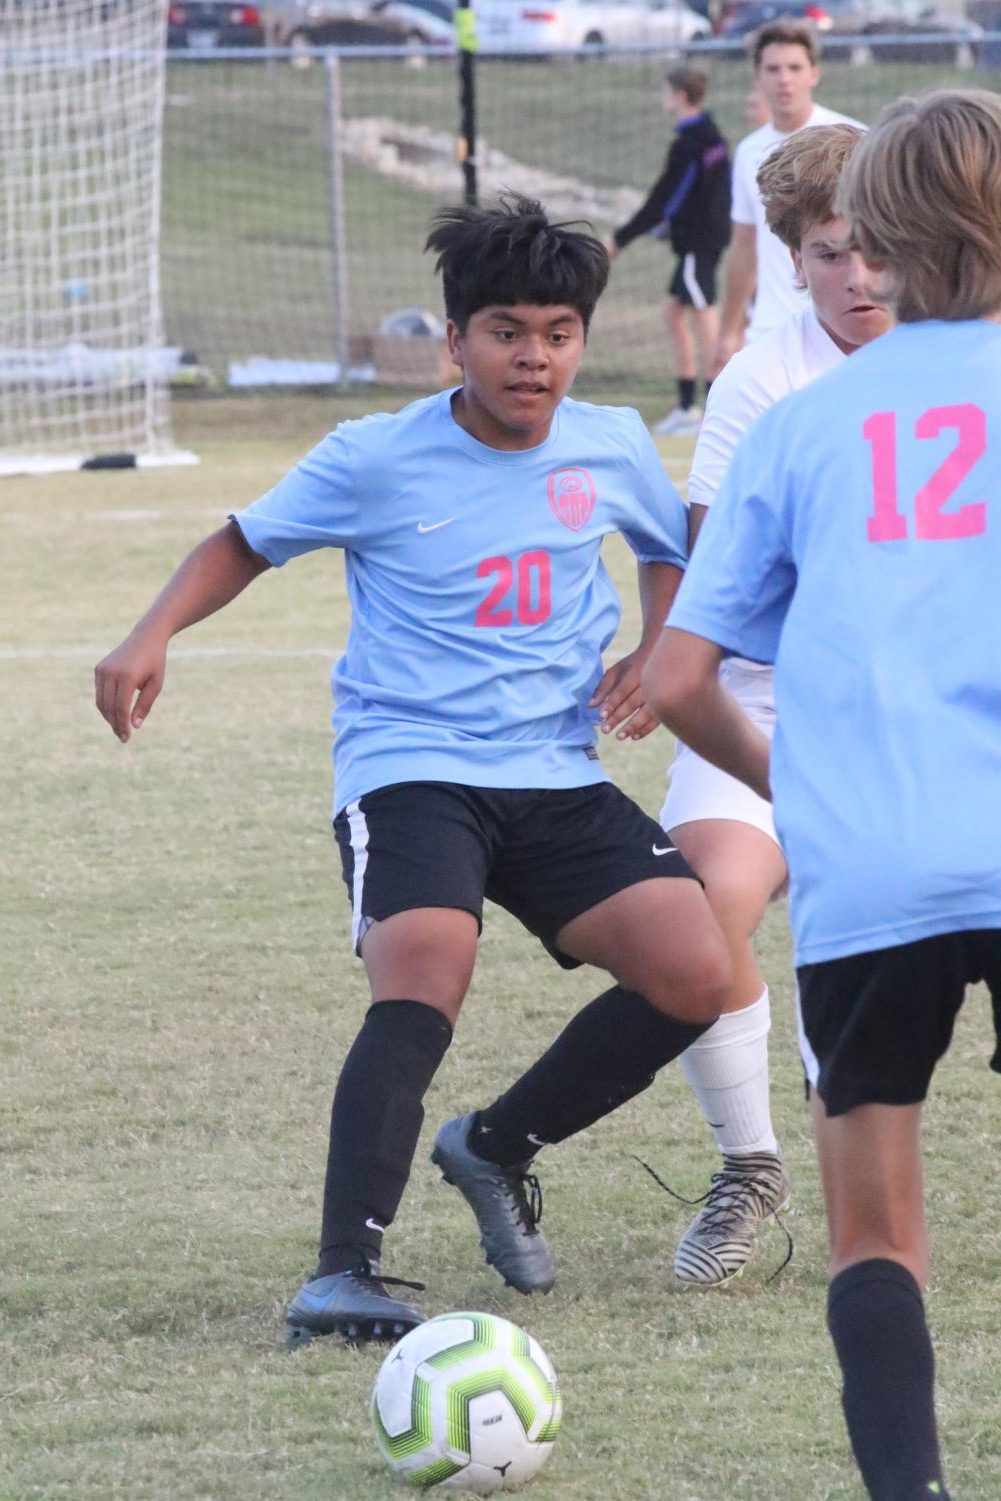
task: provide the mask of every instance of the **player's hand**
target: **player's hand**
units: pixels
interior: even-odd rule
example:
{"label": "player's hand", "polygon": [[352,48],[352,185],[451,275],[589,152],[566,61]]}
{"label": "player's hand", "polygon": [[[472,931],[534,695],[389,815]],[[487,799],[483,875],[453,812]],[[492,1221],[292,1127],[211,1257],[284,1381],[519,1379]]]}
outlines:
{"label": "player's hand", "polygon": [[95,667],[95,696],[97,708],[123,743],[129,740],[132,730],[140,727],[160,692],[165,677],[167,644],[164,637],[137,629]]}
{"label": "player's hand", "polygon": [[658,719],[647,706],[641,683],[641,672],[649,653],[637,650],[624,657],[606,670],[590,701],[590,707],[600,709],[600,726],[602,733],[607,734],[615,730],[617,740],[640,740],[650,734],[659,724]]}
{"label": "player's hand", "polygon": [[619,248],[613,237],[609,236],[603,242],[604,247],[609,258],[610,262],[615,260],[620,253]]}
{"label": "player's hand", "polygon": [[717,342],[713,357],[710,375],[714,380],[720,373],[731,357],[743,347],[744,339],[742,332],[721,332]]}

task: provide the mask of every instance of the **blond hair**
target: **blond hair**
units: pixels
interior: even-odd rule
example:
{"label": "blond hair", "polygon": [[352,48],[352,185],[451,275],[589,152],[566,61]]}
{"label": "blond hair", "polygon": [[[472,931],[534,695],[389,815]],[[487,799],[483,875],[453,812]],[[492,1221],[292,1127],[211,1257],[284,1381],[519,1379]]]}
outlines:
{"label": "blond hair", "polygon": [[811,224],[824,224],[836,216],[835,199],[842,170],[864,135],[862,128],[846,124],[806,127],[791,135],[765,159],[757,174],[756,180],[764,205],[768,227],[790,249],[799,250],[805,228]]}
{"label": "blond hair", "polygon": [[918,99],[904,98],[885,108],[851,159],[840,183],[836,208],[849,220],[852,236],[867,263],[885,274],[884,294],[901,322],[935,318],[958,320],[982,317],[1001,309],[1001,98],[983,90],[938,90]]}
{"label": "blond hair", "polygon": [[755,70],[760,66],[764,49],[771,45],[800,46],[804,48],[812,66],[816,67],[820,57],[820,44],[813,26],[788,20],[778,20],[767,24],[754,33],[750,43],[750,53],[752,64]]}

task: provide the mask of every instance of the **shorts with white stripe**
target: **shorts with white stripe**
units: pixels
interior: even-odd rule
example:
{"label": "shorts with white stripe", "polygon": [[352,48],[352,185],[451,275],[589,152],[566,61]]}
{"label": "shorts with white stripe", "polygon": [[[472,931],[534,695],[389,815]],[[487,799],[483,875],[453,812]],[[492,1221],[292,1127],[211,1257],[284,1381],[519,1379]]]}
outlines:
{"label": "shorts with white stripe", "polygon": [[333,825],[352,908],[352,940],[356,953],[371,924],[406,910],[437,907],[469,911],[481,926],[484,897],[504,907],[540,939],[562,968],[574,968],[578,962],[558,950],[556,935],[573,919],[634,883],[667,877],[695,879],[694,873],[654,820],[609,781],[566,789],[483,788],[443,782],[398,783],[367,794],[338,813]]}
{"label": "shorts with white stripe", "polygon": [[706,252],[690,252],[680,256],[677,267],[667,290],[682,304],[701,310],[714,305],[717,299],[716,271],[721,257],[720,251]]}

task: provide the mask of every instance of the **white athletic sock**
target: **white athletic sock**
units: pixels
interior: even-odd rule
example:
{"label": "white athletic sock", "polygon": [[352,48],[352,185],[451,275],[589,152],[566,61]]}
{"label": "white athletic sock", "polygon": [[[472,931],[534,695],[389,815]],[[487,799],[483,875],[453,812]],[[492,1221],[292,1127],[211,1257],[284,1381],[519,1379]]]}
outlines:
{"label": "white athletic sock", "polygon": [[681,1068],[695,1094],[721,1152],[740,1156],[760,1151],[777,1152],[777,1143],[770,1116],[767,1036],[770,1029],[769,991],[766,985],[758,1000],[746,1008],[725,1014],[680,1056]]}

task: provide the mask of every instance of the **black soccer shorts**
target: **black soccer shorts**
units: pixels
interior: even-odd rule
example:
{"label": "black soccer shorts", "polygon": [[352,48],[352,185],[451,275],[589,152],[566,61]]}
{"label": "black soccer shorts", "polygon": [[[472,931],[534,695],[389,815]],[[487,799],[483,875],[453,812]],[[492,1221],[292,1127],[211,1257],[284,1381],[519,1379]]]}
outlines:
{"label": "black soccer shorts", "polygon": [[366,795],[338,813],[333,825],[352,908],[352,939],[356,952],[370,924],[399,912],[424,907],[447,907],[471,912],[481,927],[484,896],[505,908],[542,942],[562,968],[576,968],[580,962],[558,951],[555,937],[567,923],[619,891],[650,878],[698,878],[658,824],[613,784],[606,782],[573,789],[490,789],[443,782],[398,783]]}
{"label": "black soccer shorts", "polygon": [[676,269],[667,289],[682,305],[703,309],[715,305],[717,298],[716,274],[722,252],[690,252],[680,256]]}
{"label": "black soccer shorts", "polygon": [[907,1105],[924,1101],[936,1065],[948,1048],[967,986],[985,980],[992,998],[997,1045],[989,1066],[1001,1073],[1001,929],[951,932],[902,945],[798,967],[800,1041],[808,1082],[815,1088],[831,1117],[865,1104]]}

